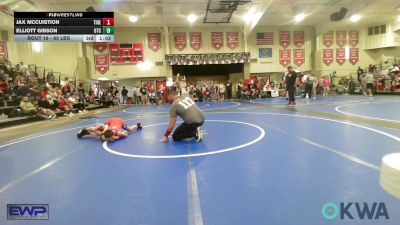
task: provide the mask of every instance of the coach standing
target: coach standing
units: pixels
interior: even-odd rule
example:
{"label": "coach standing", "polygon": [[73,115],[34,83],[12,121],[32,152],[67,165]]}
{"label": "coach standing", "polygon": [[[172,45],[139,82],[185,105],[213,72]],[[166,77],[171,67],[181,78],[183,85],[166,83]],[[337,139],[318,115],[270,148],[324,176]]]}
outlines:
{"label": "coach standing", "polygon": [[286,89],[288,93],[289,97],[289,101],[288,106],[292,106],[296,105],[295,100],[295,90],[296,90],[295,86],[297,82],[297,74],[296,72],[292,70],[292,66],[289,65],[287,68],[288,72],[285,77],[285,81]]}

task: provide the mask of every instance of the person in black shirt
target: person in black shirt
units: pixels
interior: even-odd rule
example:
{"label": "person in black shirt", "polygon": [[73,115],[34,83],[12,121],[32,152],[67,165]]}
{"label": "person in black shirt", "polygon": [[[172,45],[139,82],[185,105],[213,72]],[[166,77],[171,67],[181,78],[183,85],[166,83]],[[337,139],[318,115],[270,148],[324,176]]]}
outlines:
{"label": "person in black shirt", "polygon": [[288,105],[291,106],[292,106],[296,105],[295,100],[295,86],[297,82],[297,74],[296,72],[292,70],[292,66],[287,66],[288,72],[285,77],[285,81],[286,89],[288,92],[289,97],[289,101]]}
{"label": "person in black shirt", "polygon": [[232,98],[232,84],[230,80],[229,80],[226,86],[227,90],[228,99],[231,100]]}
{"label": "person in black shirt", "polygon": [[129,92],[125,87],[124,85],[123,88],[121,92],[122,98],[122,104],[127,104],[127,97]]}
{"label": "person in black shirt", "polygon": [[361,83],[363,71],[360,66],[359,68],[358,66],[357,74],[357,78],[359,82],[360,83]]}

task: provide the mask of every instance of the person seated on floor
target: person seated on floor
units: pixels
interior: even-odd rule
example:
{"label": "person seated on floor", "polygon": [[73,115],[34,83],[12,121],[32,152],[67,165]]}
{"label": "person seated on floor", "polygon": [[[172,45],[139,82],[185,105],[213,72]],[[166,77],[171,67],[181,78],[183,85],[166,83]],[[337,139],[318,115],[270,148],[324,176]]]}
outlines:
{"label": "person seated on floor", "polygon": [[113,141],[118,139],[125,138],[132,132],[136,130],[141,130],[142,128],[141,122],[136,124],[128,127],[125,121],[121,118],[116,117],[112,117],[107,120],[105,124],[101,124],[94,126],[84,128],[78,132],[77,136],[78,138],[82,138],[84,136],[89,135],[94,137],[98,137],[103,141]]}
{"label": "person seated on floor", "polygon": [[31,115],[36,115],[41,118],[46,119],[50,119],[52,120],[56,118],[56,114],[51,110],[49,109],[45,109],[40,107],[36,108],[29,100],[28,96],[24,96],[21,101],[20,103],[20,107],[23,113]]}

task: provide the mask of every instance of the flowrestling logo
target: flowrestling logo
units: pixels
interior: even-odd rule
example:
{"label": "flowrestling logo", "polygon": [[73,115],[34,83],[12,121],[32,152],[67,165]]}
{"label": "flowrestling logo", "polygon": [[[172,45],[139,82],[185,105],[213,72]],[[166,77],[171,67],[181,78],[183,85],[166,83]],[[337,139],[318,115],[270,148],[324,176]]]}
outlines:
{"label": "flowrestling logo", "polygon": [[356,202],[340,202],[339,207],[337,204],[330,202],[324,204],[321,210],[322,215],[325,219],[330,220],[337,219],[346,220],[344,219],[351,220],[371,220],[386,219],[386,220],[390,219],[388,211],[384,202],[375,202],[371,203],[363,202],[362,203]]}
{"label": "flowrestling logo", "polygon": [[10,220],[48,220],[49,218],[49,205],[47,204],[7,204],[7,219]]}

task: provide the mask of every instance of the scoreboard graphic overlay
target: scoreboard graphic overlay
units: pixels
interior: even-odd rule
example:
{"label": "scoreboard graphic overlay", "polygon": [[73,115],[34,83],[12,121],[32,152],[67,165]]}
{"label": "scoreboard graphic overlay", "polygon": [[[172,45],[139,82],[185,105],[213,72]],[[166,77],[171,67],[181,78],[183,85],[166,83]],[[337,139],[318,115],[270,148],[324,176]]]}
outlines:
{"label": "scoreboard graphic overlay", "polygon": [[14,12],[14,40],[20,42],[100,42],[114,42],[114,12]]}

